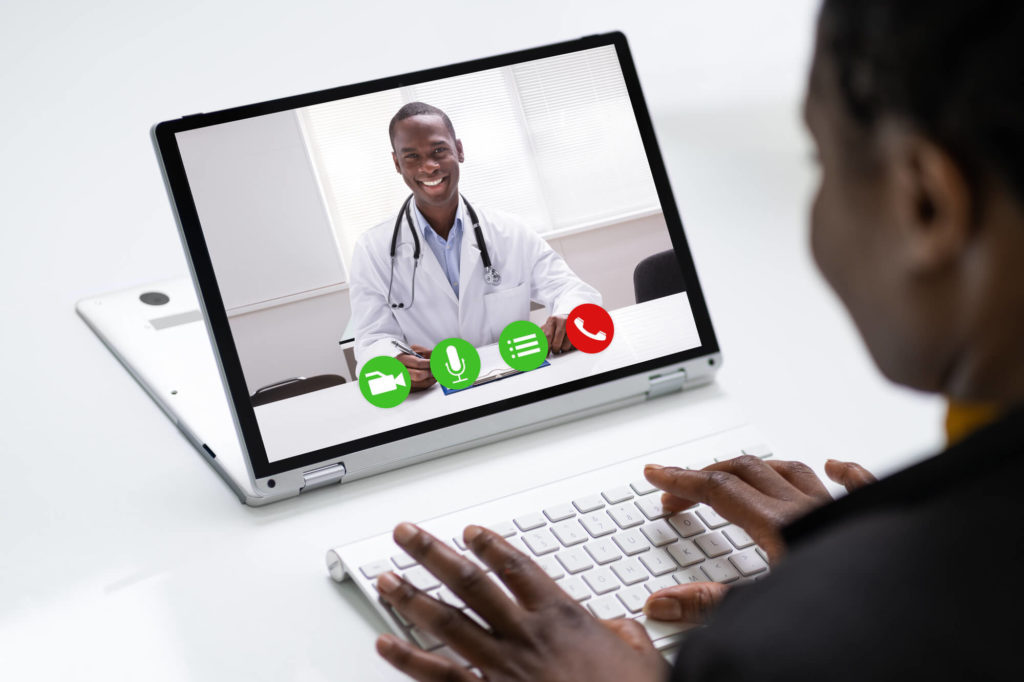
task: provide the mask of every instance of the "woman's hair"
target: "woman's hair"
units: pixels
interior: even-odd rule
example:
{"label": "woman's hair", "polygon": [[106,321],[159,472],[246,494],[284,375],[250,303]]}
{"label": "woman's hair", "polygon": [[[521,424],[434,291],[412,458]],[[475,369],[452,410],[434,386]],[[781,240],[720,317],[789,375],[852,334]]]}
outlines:
{"label": "woman's hair", "polygon": [[835,64],[842,100],[852,119],[869,131],[881,119],[892,118],[903,121],[944,148],[959,162],[974,190],[984,195],[985,178],[998,178],[1024,203],[1024,0],[825,0],[821,18],[820,48]]}

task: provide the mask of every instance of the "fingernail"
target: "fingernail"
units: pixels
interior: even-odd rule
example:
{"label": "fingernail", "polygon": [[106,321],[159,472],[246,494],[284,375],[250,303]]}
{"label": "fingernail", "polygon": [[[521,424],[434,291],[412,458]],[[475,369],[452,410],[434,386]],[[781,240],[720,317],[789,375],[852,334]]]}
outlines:
{"label": "fingernail", "polygon": [[382,593],[387,594],[395,591],[400,586],[401,582],[395,574],[391,572],[385,572],[378,577],[377,584],[378,590]]}
{"label": "fingernail", "polygon": [[468,525],[464,530],[464,541],[468,544],[473,542],[482,532],[482,528],[478,526],[474,525]]}
{"label": "fingernail", "polygon": [[675,599],[667,598],[655,598],[646,602],[643,609],[645,614],[653,618],[660,620],[678,620],[682,618],[682,609],[680,604]]}
{"label": "fingernail", "polygon": [[418,532],[416,528],[413,524],[406,522],[402,522],[395,527],[393,534],[393,537],[397,544],[403,545],[412,540]]}
{"label": "fingernail", "polygon": [[838,463],[838,461],[833,459],[827,459],[826,462],[826,464],[833,463]]}
{"label": "fingernail", "polygon": [[654,464],[647,464],[643,467],[645,472],[650,471],[658,471],[663,469],[664,467],[660,465]]}
{"label": "fingernail", "polygon": [[386,634],[378,637],[376,644],[377,651],[382,655],[386,655],[394,651],[397,645],[397,639],[392,635]]}

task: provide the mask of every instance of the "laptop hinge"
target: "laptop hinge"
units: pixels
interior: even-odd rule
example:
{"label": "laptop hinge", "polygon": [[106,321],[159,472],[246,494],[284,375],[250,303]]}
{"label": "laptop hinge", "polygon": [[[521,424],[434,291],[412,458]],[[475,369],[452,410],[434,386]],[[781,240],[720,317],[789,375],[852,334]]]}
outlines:
{"label": "laptop hinge", "polygon": [[305,483],[299,492],[304,492],[336,483],[340,483],[347,472],[343,463],[340,462],[304,472],[303,475]]}
{"label": "laptop hinge", "polygon": [[649,399],[668,394],[676,391],[680,391],[684,388],[687,377],[686,370],[681,368],[676,371],[667,374],[654,376],[649,379],[649,386],[646,396]]}

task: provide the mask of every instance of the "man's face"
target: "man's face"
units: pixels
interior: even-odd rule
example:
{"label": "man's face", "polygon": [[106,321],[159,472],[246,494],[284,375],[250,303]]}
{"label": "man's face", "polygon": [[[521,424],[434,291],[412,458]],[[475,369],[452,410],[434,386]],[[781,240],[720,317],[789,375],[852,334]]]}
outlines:
{"label": "man's face", "polygon": [[419,206],[447,206],[458,199],[459,165],[464,159],[461,141],[454,139],[441,117],[437,115],[416,115],[396,123],[393,141],[393,157],[396,169],[412,191]]}
{"label": "man's face", "polygon": [[819,152],[821,176],[811,215],[811,245],[816,264],[849,311],[880,370],[892,380],[920,388],[935,390],[936,365],[941,361],[931,354],[936,342],[928,337],[932,327],[922,318],[926,296],[908,268],[905,243],[901,239],[903,195],[894,179],[893,165],[875,131],[862,131],[844,107],[833,62],[819,44],[814,60],[805,107],[805,117]]}

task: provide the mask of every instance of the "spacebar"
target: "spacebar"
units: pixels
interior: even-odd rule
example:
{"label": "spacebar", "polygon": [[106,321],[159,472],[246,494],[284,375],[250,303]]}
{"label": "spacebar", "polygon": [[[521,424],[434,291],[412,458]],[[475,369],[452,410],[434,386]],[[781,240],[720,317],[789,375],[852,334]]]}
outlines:
{"label": "spacebar", "polygon": [[667,622],[650,619],[642,615],[634,620],[644,626],[652,640],[656,649],[661,650],[677,645],[682,639],[683,633],[697,626],[689,623]]}

